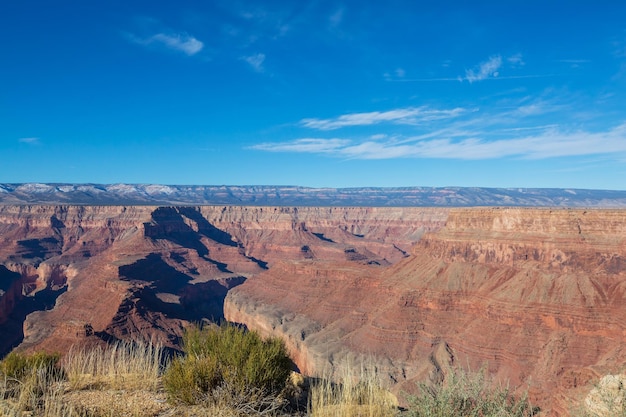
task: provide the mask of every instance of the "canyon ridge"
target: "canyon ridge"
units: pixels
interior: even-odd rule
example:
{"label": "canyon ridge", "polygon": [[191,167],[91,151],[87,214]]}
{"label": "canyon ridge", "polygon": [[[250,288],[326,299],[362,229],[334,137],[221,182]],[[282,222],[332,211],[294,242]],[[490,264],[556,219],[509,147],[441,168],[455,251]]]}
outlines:
{"label": "canyon ridge", "polygon": [[175,350],[184,327],[190,322],[230,320],[284,340],[295,364],[302,373],[318,377],[346,359],[362,356],[374,361],[394,393],[401,395],[414,389],[416,382],[435,382],[444,377],[448,366],[487,370],[498,379],[525,390],[546,415],[565,416],[578,406],[602,376],[621,372],[626,358],[626,313],[623,308],[626,295],[626,209],[614,208],[494,207],[390,207],[230,205],[128,205],[26,204],[4,200],[0,210],[0,353],[5,354],[14,348],[66,352],[72,345],[104,343],[122,339],[154,340]]}

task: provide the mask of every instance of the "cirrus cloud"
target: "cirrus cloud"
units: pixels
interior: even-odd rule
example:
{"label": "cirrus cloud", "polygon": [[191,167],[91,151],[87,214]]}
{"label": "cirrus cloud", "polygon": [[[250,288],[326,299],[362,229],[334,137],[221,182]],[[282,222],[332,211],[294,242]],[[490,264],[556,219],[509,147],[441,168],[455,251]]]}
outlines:
{"label": "cirrus cloud", "polygon": [[308,138],[302,138],[291,141],[280,143],[263,143],[251,147],[251,149],[274,152],[314,153],[334,153],[343,149],[349,146],[351,142],[350,140],[342,139],[330,139]]}
{"label": "cirrus cloud", "polygon": [[471,83],[478,81],[484,80],[491,77],[498,77],[500,69],[502,65],[502,57],[499,55],[490,57],[487,61],[485,61],[479,64],[478,67],[470,70],[466,70],[464,79]]}
{"label": "cirrus cloud", "polygon": [[263,64],[266,58],[265,54],[261,53],[258,53],[253,55],[242,57],[241,59],[248,63],[254,70],[258,72],[262,72],[264,71]]}
{"label": "cirrus cloud", "polygon": [[396,137],[379,140],[370,140],[360,141],[335,138],[331,139],[315,138],[297,139],[293,141],[273,143],[266,143],[252,147],[252,149],[275,152],[288,152],[322,154],[354,159],[432,158],[437,159],[482,160],[512,157],[527,159],[538,159],[607,154],[626,155],[626,122],[606,131],[592,132],[582,130],[576,131],[564,131],[552,126],[537,129],[536,135],[524,136],[511,139],[485,140],[466,131],[461,135],[451,134],[447,137],[425,139],[421,136],[400,139]]}
{"label": "cirrus cloud", "polygon": [[152,41],[159,42],[171,49],[181,51],[188,55],[194,55],[202,50],[204,46],[203,42],[200,41],[194,37],[187,34],[168,34],[160,33],[155,35],[151,39]]}
{"label": "cirrus cloud", "polygon": [[329,119],[308,118],[300,120],[300,124],[305,127],[321,130],[333,130],[353,126],[365,126],[383,123],[406,124],[412,125],[437,120],[452,118],[456,117],[468,111],[468,109],[458,108],[440,110],[426,107],[411,108],[412,107],[379,112],[379,111],[360,113],[354,113],[342,115],[338,117]]}
{"label": "cirrus cloud", "polygon": [[42,142],[40,142],[40,138],[36,137],[24,137],[18,139],[18,142],[27,144],[32,145],[38,145]]}
{"label": "cirrus cloud", "polygon": [[132,34],[128,35],[132,42],[145,46],[157,45],[192,56],[200,52],[204,47],[204,43],[192,36],[186,33],[158,33],[143,39]]}

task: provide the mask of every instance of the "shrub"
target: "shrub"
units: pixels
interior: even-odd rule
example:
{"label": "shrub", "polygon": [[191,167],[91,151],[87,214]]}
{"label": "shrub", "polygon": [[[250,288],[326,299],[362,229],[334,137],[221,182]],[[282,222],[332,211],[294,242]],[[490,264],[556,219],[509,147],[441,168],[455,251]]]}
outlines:
{"label": "shrub", "polygon": [[31,411],[35,410],[48,412],[58,401],[54,400],[59,396],[58,385],[64,378],[64,374],[58,366],[59,354],[36,353],[31,355],[13,352],[0,361],[0,399],[1,411],[3,415],[22,415],[22,411]]}
{"label": "shrub", "polygon": [[60,358],[60,354],[51,354],[40,352],[30,355],[14,352],[10,352],[0,363],[0,373],[7,378],[11,379],[20,380],[31,374],[33,370],[43,369],[49,372],[56,372],[60,369],[57,366]]}
{"label": "shrub", "polygon": [[195,404],[202,403],[206,398],[207,394],[213,391],[222,381],[217,361],[215,357],[188,355],[190,356],[178,358],[171,363],[163,376],[163,384],[169,396],[178,401],[187,404]]}
{"label": "shrub", "polygon": [[196,404],[208,401],[217,402],[238,403],[245,401],[257,404],[265,404],[268,397],[276,396],[284,389],[291,370],[291,363],[282,340],[276,338],[262,339],[256,332],[249,332],[230,324],[220,326],[194,327],[185,332],[183,336],[183,349],[186,355],[175,360],[166,371],[163,378],[164,387],[172,400],[190,404]]}
{"label": "shrub", "polygon": [[508,386],[498,386],[492,389],[490,382],[486,379],[484,371],[472,373],[461,370],[450,370],[447,376],[441,384],[433,386],[420,385],[420,394],[409,398],[409,417],[416,417],[530,417],[536,415],[539,409],[531,406],[526,394],[516,399]]}

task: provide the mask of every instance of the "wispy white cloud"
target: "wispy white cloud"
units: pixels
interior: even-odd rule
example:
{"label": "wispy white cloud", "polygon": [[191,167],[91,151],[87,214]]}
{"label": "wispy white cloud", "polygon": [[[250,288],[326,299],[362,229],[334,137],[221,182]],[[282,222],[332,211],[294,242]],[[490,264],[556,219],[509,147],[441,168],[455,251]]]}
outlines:
{"label": "wispy white cloud", "polygon": [[590,63],[591,61],[592,60],[584,59],[558,59],[557,62],[573,64],[579,64]]}
{"label": "wispy white cloud", "polygon": [[524,66],[525,64],[522,53],[517,53],[504,58],[500,55],[494,55],[490,57],[473,68],[465,71],[465,75],[456,79],[460,81],[467,81],[470,83],[491,79],[508,79],[542,77],[546,75],[511,75],[502,77],[500,73],[502,68],[506,63],[508,68],[516,69]]}
{"label": "wispy white cloud", "polygon": [[397,109],[381,112],[377,111],[373,112],[345,114],[335,118],[327,119],[308,118],[301,120],[300,124],[308,128],[323,130],[333,130],[345,127],[356,126],[365,126],[383,123],[406,124],[415,124],[437,120],[453,118],[458,116],[468,111],[462,108],[457,108],[441,110],[424,107],[408,108]]}
{"label": "wispy white cloud", "polygon": [[263,143],[251,147],[251,149],[274,152],[318,153],[334,153],[343,149],[350,144],[350,140],[340,139],[301,138],[293,141],[280,143]]}
{"label": "wispy white cloud", "polygon": [[17,140],[21,143],[23,143],[31,145],[38,145],[42,142],[40,142],[40,138],[36,137],[23,137],[25,138],[20,138]]}
{"label": "wispy white cloud", "polygon": [[386,140],[366,140],[362,142],[336,138],[332,139],[315,138],[299,139],[290,142],[266,143],[252,147],[253,149],[266,151],[329,154],[334,156],[355,159],[429,158],[445,159],[476,160],[496,159],[510,157],[533,159],[609,154],[618,154],[622,155],[626,153],[626,123],[602,132],[575,131],[571,132],[560,130],[551,126],[540,130],[537,134],[513,139],[487,140],[476,137],[466,137],[460,140],[449,138],[416,139],[412,142],[410,138],[399,142],[394,138]]}
{"label": "wispy white cloud", "polygon": [[[526,65],[522,53],[517,53],[507,57],[496,55],[490,57],[473,68],[465,70],[465,75],[453,77],[447,76],[436,76],[420,78],[405,78],[406,72],[403,68],[399,68],[392,72],[386,72],[382,74],[386,81],[405,82],[459,82],[467,81],[470,83],[486,80],[500,80],[513,79],[536,78],[551,77],[555,75],[551,74],[518,74],[502,76],[501,72],[503,68],[514,69],[518,69]],[[448,68],[452,65],[452,60],[447,60],[442,63],[442,68]]]}
{"label": "wispy white cloud", "polygon": [[560,60],[556,60],[556,62],[567,64],[572,68],[575,69],[575,68],[579,68],[585,64],[587,64],[591,62],[591,60],[585,59],[558,59]]}
{"label": "wispy white cloud", "polygon": [[539,99],[526,103],[521,104],[513,109],[510,114],[514,116],[523,116],[544,115],[555,112],[561,110],[565,110],[568,106],[564,104],[558,103],[548,100],[543,99]]}
{"label": "wispy white cloud", "polygon": [[522,54],[521,53],[517,53],[507,58],[507,62],[512,66],[516,67],[520,67],[525,65]]}
{"label": "wispy white cloud", "polygon": [[186,33],[157,33],[157,34],[144,38],[138,37],[132,34],[128,36],[133,42],[144,46],[159,45],[171,50],[181,52],[189,56],[199,53],[204,47],[203,42]]}
{"label": "wispy white cloud", "polygon": [[[386,81],[403,82],[447,82],[451,81],[458,82],[467,80],[463,77],[443,77],[421,78],[394,78],[388,73],[383,74]],[[521,75],[501,76],[498,71],[498,77],[487,78],[485,79],[496,80],[525,79],[538,78],[543,78],[554,77],[559,74],[535,74]]]}
{"label": "wispy white cloud", "polygon": [[475,68],[470,70],[466,70],[465,77],[460,80],[465,80],[471,83],[484,80],[493,77],[493,78],[498,77],[500,69],[502,65],[502,58],[500,55],[496,55],[489,58],[488,60],[481,63]]}
{"label": "wispy white cloud", "polygon": [[204,46],[203,42],[200,41],[194,37],[186,34],[169,34],[160,33],[153,36],[151,39],[157,42],[160,42],[171,49],[177,50],[183,52],[188,55],[194,55],[202,50]]}
{"label": "wispy white cloud", "polygon": [[242,57],[241,59],[248,63],[255,71],[259,72],[263,72],[264,69],[263,66],[266,56],[262,53],[258,53],[256,54]]}
{"label": "wispy white cloud", "polygon": [[456,82],[465,80],[461,77],[441,77],[419,78],[404,78],[394,77],[388,73],[384,73],[383,75],[386,81],[401,82],[450,82],[452,81]]}
{"label": "wispy white cloud", "polygon": [[[626,122],[619,121],[608,127],[600,127],[591,116],[581,120],[580,113],[576,111],[581,105],[574,97],[548,88],[538,97],[527,95],[497,100],[495,105],[480,109],[463,108],[447,109],[435,109],[427,106],[403,108],[386,111],[348,114],[328,119],[306,119],[299,121],[302,127],[327,131],[347,128],[341,133],[328,140],[321,135],[317,137],[280,142],[267,142],[253,148],[264,151],[309,153],[351,159],[436,158],[440,159],[481,160],[508,158],[525,159],[539,159],[581,156],[598,156],[621,160],[626,159]],[[349,127],[384,124],[377,129],[355,130]]]}
{"label": "wispy white cloud", "polygon": [[536,126],[524,127],[516,127],[499,129],[499,131],[504,132],[514,132],[529,131],[533,131],[551,129],[558,129],[558,124],[549,124],[547,125]]}
{"label": "wispy white cloud", "polygon": [[370,139],[377,140],[384,139],[388,137],[388,135],[386,134],[375,134],[371,136],[370,135]]}

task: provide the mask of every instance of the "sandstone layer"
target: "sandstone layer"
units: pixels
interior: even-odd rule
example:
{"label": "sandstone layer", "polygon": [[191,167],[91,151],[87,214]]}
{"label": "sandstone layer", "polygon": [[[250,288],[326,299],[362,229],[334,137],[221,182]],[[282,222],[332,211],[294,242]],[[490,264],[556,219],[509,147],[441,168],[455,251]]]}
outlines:
{"label": "sandstone layer", "polygon": [[341,358],[357,352],[377,359],[397,391],[409,390],[415,380],[435,380],[442,377],[447,364],[476,368],[484,366],[499,379],[529,390],[532,399],[549,415],[567,415],[600,376],[621,370],[626,357],[624,342],[626,335],[626,212],[617,210],[576,210],[475,208],[451,210],[445,227],[425,234],[408,257],[390,266],[285,260],[231,291],[225,300],[226,317],[267,333],[278,335],[286,339],[296,361],[305,372],[318,374]]}
{"label": "sandstone layer", "polygon": [[21,349],[40,349],[63,351],[75,344],[129,338],[154,339],[175,348],[183,327],[190,321],[223,318],[223,300],[229,290],[284,259],[320,259],[377,265],[390,265],[404,257],[411,246],[426,231],[442,227],[448,212],[442,209],[310,208],[209,206],[200,207],[96,206],[0,206],[0,334],[0,354],[19,344]]}

